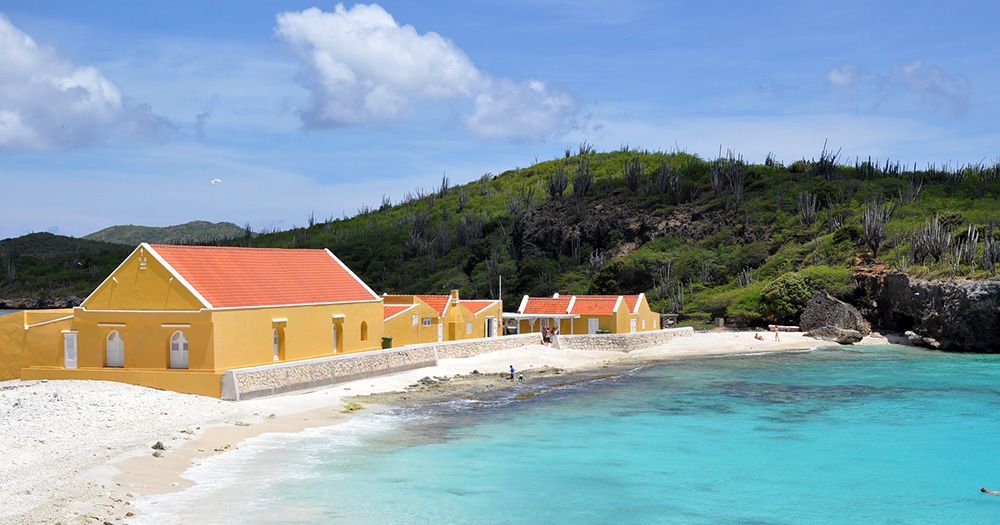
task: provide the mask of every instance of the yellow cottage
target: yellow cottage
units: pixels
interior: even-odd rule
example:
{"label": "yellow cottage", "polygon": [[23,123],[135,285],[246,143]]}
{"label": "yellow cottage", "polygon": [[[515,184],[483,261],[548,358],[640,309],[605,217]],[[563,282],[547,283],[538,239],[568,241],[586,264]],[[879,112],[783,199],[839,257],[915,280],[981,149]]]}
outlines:
{"label": "yellow cottage", "polygon": [[[498,300],[460,300],[459,290],[454,290],[448,295],[382,295],[386,306],[386,334],[392,333],[394,347],[408,344],[425,343],[439,341],[450,341],[498,336],[502,314],[502,303]],[[396,305],[405,305],[413,307],[403,312]]]}
{"label": "yellow cottage", "polygon": [[61,359],[54,363],[47,348],[44,359],[31,357],[32,366],[20,370],[23,379],[103,379],[217,397],[221,395],[221,374],[228,369],[380,349],[383,323],[383,302],[364,282],[328,250],[152,245],[142,244],[78,307],[72,310],[72,319],[62,320]]}
{"label": "yellow cottage", "polygon": [[552,330],[557,329],[563,334],[630,333],[660,329],[659,315],[651,311],[644,294],[635,295],[580,295],[562,296],[555,294],[551,297],[534,297],[524,296],[517,312],[513,314],[504,314],[506,319],[512,322],[519,334],[539,332],[544,328]]}

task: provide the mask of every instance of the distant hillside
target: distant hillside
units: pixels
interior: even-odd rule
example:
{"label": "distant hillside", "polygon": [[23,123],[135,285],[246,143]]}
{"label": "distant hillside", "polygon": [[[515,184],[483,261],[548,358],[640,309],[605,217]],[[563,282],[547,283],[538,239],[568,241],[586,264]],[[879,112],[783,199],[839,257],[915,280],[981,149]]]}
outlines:
{"label": "distant hillside", "polygon": [[[707,160],[681,152],[618,151],[598,153],[585,146],[564,156],[453,187],[445,180],[434,190],[417,190],[398,203],[358,203],[360,213],[350,218],[318,222],[304,212],[309,227],[250,235],[232,224],[224,244],[260,247],[329,248],[379,293],[442,293],[459,288],[465,297],[496,297],[498,277],[502,276],[505,309],[515,309],[523,293],[646,293],[654,310],[679,313],[683,323],[703,325],[716,316],[758,326],[769,321],[794,322],[813,290],[826,289],[857,304],[872,304],[854,282],[854,271],[867,268],[896,269],[917,277],[955,279],[996,279],[1000,256],[1000,164],[913,167],[896,162],[859,159],[839,160],[826,150],[817,158],[784,165],[771,159],[752,165],[736,155]],[[32,241],[30,250],[61,254],[46,260],[23,254],[16,257],[16,279],[4,279],[5,256],[0,246],[0,308],[4,297],[60,298],[72,293],[87,294],[140,241],[151,237],[116,238],[115,250],[60,240],[61,244],[42,251],[43,237]]]}
{"label": "distant hillside", "polygon": [[0,308],[32,308],[76,305],[98,285],[121,261],[132,250],[130,246],[75,238],[45,233],[34,233],[20,237],[0,240]]}
{"label": "distant hillside", "polygon": [[170,244],[193,244],[227,240],[242,236],[244,232],[243,228],[232,223],[226,222],[213,223],[205,221],[194,221],[183,224],[163,227],[128,225],[112,226],[84,236],[83,239],[135,246],[143,242]]}

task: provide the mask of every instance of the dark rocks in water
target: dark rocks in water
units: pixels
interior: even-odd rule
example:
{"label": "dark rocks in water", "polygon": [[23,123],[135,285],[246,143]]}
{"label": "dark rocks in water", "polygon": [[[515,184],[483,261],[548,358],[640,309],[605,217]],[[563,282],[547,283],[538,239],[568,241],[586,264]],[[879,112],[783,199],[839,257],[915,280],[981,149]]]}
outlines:
{"label": "dark rocks in water", "polygon": [[920,346],[930,348],[937,349],[941,348],[940,342],[930,337],[925,337],[912,331],[908,331],[904,333],[904,335],[910,343],[916,346]]}
{"label": "dark rocks in water", "polygon": [[[942,351],[1000,353],[1000,281],[931,281],[913,278],[901,273],[864,276],[859,283],[874,302],[875,309],[872,316],[880,328],[900,332],[912,331],[917,337],[933,340]],[[936,348],[927,341],[920,345]]]}
{"label": "dark rocks in water", "polygon": [[859,342],[863,339],[863,335],[857,330],[840,328],[835,326],[822,326],[806,332],[805,336],[823,340],[835,342],[839,344],[851,344]]}
{"label": "dark rocks in water", "polygon": [[815,293],[808,303],[800,319],[800,326],[802,331],[811,331],[823,327],[831,326],[843,329],[856,331],[863,335],[870,335],[870,327],[856,307],[834,297],[826,291],[820,291]]}

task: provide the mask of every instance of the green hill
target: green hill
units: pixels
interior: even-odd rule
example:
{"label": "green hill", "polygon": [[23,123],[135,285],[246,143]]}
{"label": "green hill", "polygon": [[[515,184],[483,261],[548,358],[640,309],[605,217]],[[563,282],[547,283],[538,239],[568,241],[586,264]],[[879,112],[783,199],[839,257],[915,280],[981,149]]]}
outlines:
{"label": "green hill", "polygon": [[[734,156],[709,161],[684,153],[621,151],[594,154],[585,144],[574,154],[495,176],[488,174],[469,184],[416,192],[397,204],[383,202],[376,210],[363,206],[356,217],[315,223],[307,227],[244,238],[233,243],[256,246],[331,248],[377,291],[437,293],[457,287],[467,296],[494,297],[502,274],[505,308],[515,308],[522,294],[646,292],[655,310],[680,312],[692,324],[720,316],[749,324],[771,321],[793,321],[811,291],[824,287],[843,297],[857,299],[852,274],[858,265],[875,263],[927,277],[987,278],[1000,260],[1000,234],[993,225],[1000,217],[1000,164],[928,168],[916,171],[899,163],[871,159],[841,162],[825,150],[817,159],[782,165],[769,159],[763,164],[749,164]],[[862,218],[888,215],[888,224]]]}
{"label": "green hill", "polygon": [[112,226],[84,236],[83,239],[135,246],[143,242],[171,244],[188,244],[205,243],[230,239],[244,235],[244,228],[228,222],[213,223],[205,221],[193,221],[184,224],[162,227],[127,225]]}
{"label": "green hill", "polygon": [[[1000,259],[1000,164],[915,168],[898,163],[871,159],[842,161],[825,151],[817,158],[783,165],[772,160],[753,165],[733,156],[708,161],[686,153],[623,150],[598,154],[585,146],[560,158],[494,175],[488,173],[472,183],[453,187],[445,180],[435,190],[417,190],[395,205],[385,200],[374,208],[363,205],[355,217],[318,222],[310,217],[308,227],[251,235],[233,226],[228,244],[265,247],[329,247],[378,292],[437,293],[459,288],[466,297],[494,297],[502,274],[505,308],[514,309],[522,294],[646,292],[654,310],[679,312],[686,323],[699,324],[720,316],[746,324],[793,320],[812,291],[822,288],[862,305],[864,301],[852,278],[855,270],[899,269],[917,277],[991,279]],[[128,245],[66,245],[54,259],[16,256],[16,279],[11,284],[0,271],[0,299],[24,294],[51,297],[91,290],[140,239],[132,239]],[[0,270],[10,257],[0,250]]]}
{"label": "green hill", "polygon": [[33,308],[60,306],[75,306],[99,284],[131,251],[133,247],[44,233],[34,233],[20,237],[0,240],[0,307]]}

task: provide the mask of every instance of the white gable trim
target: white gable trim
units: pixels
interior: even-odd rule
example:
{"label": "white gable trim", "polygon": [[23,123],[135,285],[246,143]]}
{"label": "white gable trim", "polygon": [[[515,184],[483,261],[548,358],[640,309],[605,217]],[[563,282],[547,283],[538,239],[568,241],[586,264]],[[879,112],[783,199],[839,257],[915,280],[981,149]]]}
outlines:
{"label": "white gable trim", "polygon": [[528,295],[524,295],[520,304],[518,308],[517,313],[523,313],[526,307],[529,300],[529,296]]}
{"label": "white gable trim", "polygon": [[[492,300],[488,305],[478,310],[473,312],[474,315],[477,315],[482,312],[492,307],[497,303],[501,301],[498,300]],[[460,300],[459,302],[460,304],[465,301]],[[472,301],[477,301],[475,300],[469,300]]]}
{"label": "white gable trim", "polygon": [[633,309],[633,314],[637,314],[639,312],[639,308],[641,304],[645,299],[644,293],[640,293],[637,298],[636,303]]}
{"label": "white gable trim", "polygon": [[212,304],[208,301],[178,272],[157,252],[147,243],[140,244],[140,248],[144,248],[162,265],[167,269],[169,273],[175,277],[179,283],[180,283],[200,301],[205,308],[209,309],[213,309]]}
{"label": "white gable trim", "polygon": [[[375,292],[362,280],[345,264],[327,248],[323,250],[354,279],[363,286],[366,291],[375,299],[380,301],[381,297]],[[358,303],[362,301],[354,301]]]}
{"label": "white gable trim", "polygon": [[613,313],[617,313],[620,307],[624,302],[624,296],[620,295],[619,295],[616,300],[616,301],[615,305],[613,309]]}
{"label": "white gable trim", "polygon": [[24,330],[28,330],[34,327],[46,325],[71,319],[73,319],[74,315],[71,315],[31,324],[24,324]]}
{"label": "white gable trim", "polygon": [[568,314],[572,311],[576,301],[576,295],[572,295],[567,307],[566,312]]}
{"label": "white gable trim", "polygon": [[[384,318],[384,322],[389,320],[405,313],[417,307],[416,303],[411,305],[387,305],[389,306],[406,306],[405,308],[394,314]],[[384,304],[383,307],[388,306]]]}
{"label": "white gable trim", "polygon": [[[126,262],[142,248],[142,244],[140,244],[125,258],[121,262],[105,279],[101,284],[97,287],[81,302],[81,306],[85,307],[87,303],[95,293],[106,285],[110,281],[112,281],[115,274],[124,266]],[[117,280],[113,281],[117,283]]]}

